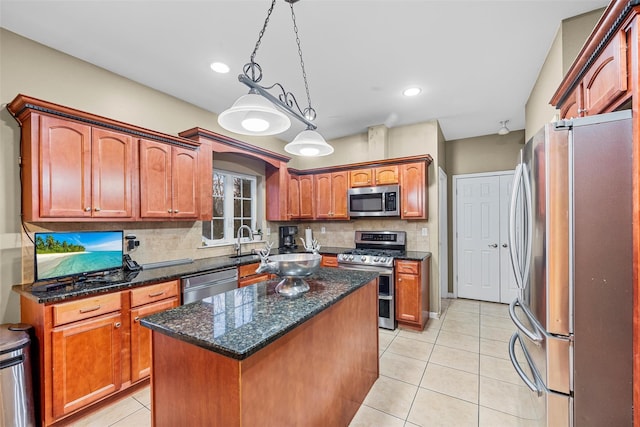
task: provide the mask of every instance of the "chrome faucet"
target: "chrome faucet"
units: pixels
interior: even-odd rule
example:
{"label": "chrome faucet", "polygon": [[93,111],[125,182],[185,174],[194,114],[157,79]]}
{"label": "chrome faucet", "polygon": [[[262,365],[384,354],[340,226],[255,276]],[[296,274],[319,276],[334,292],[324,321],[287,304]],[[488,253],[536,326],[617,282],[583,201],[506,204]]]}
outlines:
{"label": "chrome faucet", "polygon": [[238,228],[237,235],[237,241],[234,246],[235,250],[236,250],[236,254],[238,257],[241,256],[241,244],[242,230],[245,229],[248,231],[250,240],[253,240],[253,236],[252,231],[250,227],[246,225],[243,225]]}

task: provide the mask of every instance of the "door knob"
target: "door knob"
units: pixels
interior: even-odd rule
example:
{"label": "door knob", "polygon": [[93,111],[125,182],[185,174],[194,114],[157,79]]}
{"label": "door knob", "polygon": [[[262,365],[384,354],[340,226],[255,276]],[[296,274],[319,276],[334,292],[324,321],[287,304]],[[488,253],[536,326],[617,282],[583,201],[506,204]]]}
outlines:
{"label": "door knob", "polygon": [[498,247],[497,243],[493,243],[495,244],[489,244],[488,246],[492,248],[496,248]]}

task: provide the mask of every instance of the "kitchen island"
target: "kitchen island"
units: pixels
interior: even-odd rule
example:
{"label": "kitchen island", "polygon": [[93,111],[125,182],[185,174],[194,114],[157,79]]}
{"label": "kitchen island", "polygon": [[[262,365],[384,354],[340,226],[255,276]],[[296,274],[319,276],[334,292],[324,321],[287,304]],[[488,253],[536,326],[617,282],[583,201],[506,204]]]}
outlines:
{"label": "kitchen island", "polygon": [[153,425],[158,426],[190,425],[223,426],[347,426],[378,376],[378,352],[377,273],[321,268],[307,280],[311,290],[297,298],[290,299],[279,295],[274,291],[277,279],[237,289],[141,319],[141,324],[151,329],[153,334],[152,386],[151,391]]}

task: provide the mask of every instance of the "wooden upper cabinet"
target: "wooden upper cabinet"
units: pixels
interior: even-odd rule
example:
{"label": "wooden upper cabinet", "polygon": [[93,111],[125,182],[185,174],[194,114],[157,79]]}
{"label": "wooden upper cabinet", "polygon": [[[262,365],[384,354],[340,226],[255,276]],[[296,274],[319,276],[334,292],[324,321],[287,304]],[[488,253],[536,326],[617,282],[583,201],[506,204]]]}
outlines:
{"label": "wooden upper cabinet", "polygon": [[288,208],[287,213],[288,219],[298,218],[300,214],[300,195],[299,176],[295,175],[291,175],[289,178],[288,197]]}
{"label": "wooden upper cabinet", "polygon": [[560,110],[560,117],[563,119],[567,119],[581,117],[584,115],[582,96],[582,85],[575,89],[567,99]]}
{"label": "wooden upper cabinet", "polygon": [[313,175],[303,175],[299,177],[299,187],[300,207],[299,218],[304,219],[314,219],[313,200],[314,202],[313,191],[314,186],[313,183]]}
{"label": "wooden upper cabinet", "polygon": [[199,216],[198,155],[197,151],[187,149],[179,147],[172,147],[172,169],[171,173],[172,181],[172,202],[173,212],[173,218],[195,219]]}
{"label": "wooden upper cabinet", "polygon": [[376,186],[385,185],[398,184],[399,180],[399,172],[398,165],[390,165],[374,168],[374,175],[375,179],[374,181]]}
{"label": "wooden upper cabinet", "polygon": [[624,25],[614,32],[606,44],[589,39],[583,48],[596,49],[590,55],[578,57],[551,100],[551,104],[560,109],[560,116],[564,119],[595,115],[612,111],[620,107],[630,98],[633,87],[631,83],[632,69],[631,49],[633,37],[631,27]]}
{"label": "wooden upper cabinet", "polygon": [[107,130],[93,128],[92,133],[92,201],[94,217],[123,218],[133,217],[133,182],[135,167],[135,159],[134,142],[131,136]]}
{"label": "wooden upper cabinet", "polygon": [[620,31],[617,35],[613,37],[607,46],[602,52],[585,75],[582,83],[583,89],[583,102],[586,115],[593,115],[605,112],[612,103],[627,92],[627,62],[626,31]]}
{"label": "wooden upper cabinet", "polygon": [[145,140],[140,140],[140,216],[144,218],[176,218],[194,219],[198,217],[199,196],[198,189],[198,169],[197,152],[178,147],[173,147],[166,144]]}
{"label": "wooden upper cabinet", "polygon": [[132,138],[125,134],[103,129],[95,128],[76,122],[43,115],[40,119],[40,216],[46,218],[131,218],[133,214],[133,175],[135,158]]}
{"label": "wooden upper cabinet", "polygon": [[347,200],[347,191],[349,187],[349,173],[345,171],[343,172],[327,173],[314,175],[315,189],[315,203],[316,207],[315,218],[320,219],[348,219]]}
{"label": "wooden upper cabinet", "polygon": [[288,211],[287,215],[288,219],[314,219],[313,204],[313,175],[291,175],[289,181],[289,187],[288,196],[289,200],[288,205]]}
{"label": "wooden upper cabinet", "polygon": [[349,171],[350,186],[353,188],[358,187],[375,186],[397,184],[399,179],[398,174],[398,165],[388,165],[379,167],[363,169],[358,169]]}
{"label": "wooden upper cabinet", "polygon": [[351,187],[359,187],[372,186],[372,175],[373,171],[369,168],[365,169],[359,169],[350,171],[350,183]]}
{"label": "wooden upper cabinet", "polygon": [[428,219],[427,192],[426,162],[418,162],[416,163],[409,163],[400,165],[400,184],[401,202],[400,206],[402,219]]}
{"label": "wooden upper cabinet", "polygon": [[75,122],[42,115],[33,117],[39,121],[40,134],[39,147],[30,147],[35,150],[40,149],[39,181],[40,191],[39,197],[40,203],[40,209],[39,216],[46,218],[67,217],[91,217],[92,212],[91,201],[91,127]]}

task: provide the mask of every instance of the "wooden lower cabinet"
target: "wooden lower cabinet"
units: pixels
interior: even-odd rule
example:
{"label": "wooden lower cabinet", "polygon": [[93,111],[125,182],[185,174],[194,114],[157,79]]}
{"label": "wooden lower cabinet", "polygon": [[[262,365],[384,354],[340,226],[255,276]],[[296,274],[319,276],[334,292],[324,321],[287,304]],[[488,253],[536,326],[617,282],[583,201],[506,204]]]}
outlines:
{"label": "wooden lower cabinet", "polygon": [[422,261],[397,260],[395,266],[396,270],[395,287],[395,301],[396,319],[399,325],[409,327],[409,328],[423,330],[429,317],[429,278],[430,272],[429,265],[430,257]]}
{"label": "wooden lower cabinet", "polygon": [[337,255],[322,255],[321,266],[322,267],[338,267],[338,264]]}
{"label": "wooden lower cabinet", "polygon": [[122,380],[121,376],[122,360],[121,356],[122,326],[121,312],[114,313],[69,324],[52,330],[52,357],[53,377],[52,381],[53,417],[59,418],[100,399],[120,389]]}
{"label": "wooden lower cabinet", "polygon": [[271,279],[274,275],[267,273],[260,273],[256,274],[255,272],[258,267],[260,263],[253,263],[251,264],[243,265],[238,268],[238,287],[240,288]]}
{"label": "wooden lower cabinet", "polygon": [[130,310],[131,340],[131,381],[136,382],[149,376],[151,369],[151,331],[147,328],[141,326],[139,320],[143,317],[179,306],[179,301],[178,297],[173,297],[168,299],[134,308]]}
{"label": "wooden lower cabinet", "polygon": [[65,422],[65,418],[127,388],[149,377],[151,362],[151,352],[150,331],[140,326],[137,318],[168,309],[179,305],[179,280],[139,287],[128,291],[121,291],[82,298],[58,303],[42,304],[27,296],[21,294],[21,322],[34,326],[38,351],[33,360],[34,368],[39,374],[33,377],[39,382],[34,385],[34,390],[39,390],[39,410],[42,426]]}

